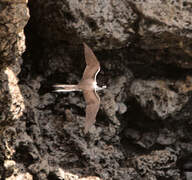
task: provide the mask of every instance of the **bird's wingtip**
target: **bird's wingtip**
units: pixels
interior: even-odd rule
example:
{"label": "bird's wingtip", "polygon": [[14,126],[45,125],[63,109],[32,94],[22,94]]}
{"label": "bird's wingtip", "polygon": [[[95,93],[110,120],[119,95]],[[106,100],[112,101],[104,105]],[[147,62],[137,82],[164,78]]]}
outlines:
{"label": "bird's wingtip", "polygon": [[88,131],[87,129],[84,129],[84,133],[85,135],[89,132]]}
{"label": "bird's wingtip", "polygon": [[88,133],[91,126],[89,123],[85,122],[84,129],[84,134],[87,134]]}

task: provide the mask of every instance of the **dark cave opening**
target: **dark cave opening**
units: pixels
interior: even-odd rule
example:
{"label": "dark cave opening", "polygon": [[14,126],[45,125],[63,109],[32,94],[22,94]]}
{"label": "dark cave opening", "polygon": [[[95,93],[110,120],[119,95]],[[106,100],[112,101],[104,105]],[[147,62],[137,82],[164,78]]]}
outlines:
{"label": "dark cave opening", "polygon": [[[130,105],[129,106],[128,111],[122,116],[124,117],[120,117],[121,121],[122,130],[120,134],[121,140],[121,144],[124,148],[124,152],[126,153],[128,157],[134,156],[135,154],[139,155],[144,154],[149,154],[151,151],[156,150],[161,150],[165,148],[165,146],[158,144],[154,144],[148,148],[140,146],[138,142],[142,139],[142,136],[149,136],[149,141],[151,134],[147,135],[145,134],[150,133],[152,134],[159,131],[160,129],[165,127],[165,123],[159,119],[152,119],[146,115],[142,108],[134,98],[132,98],[126,103]],[[129,130],[133,130],[134,135],[128,135],[127,137],[126,133],[127,129]]]}
{"label": "dark cave opening", "polygon": [[18,77],[19,77],[20,81],[23,81],[28,79],[28,74],[32,74],[29,76],[36,76],[39,72],[41,75],[42,71],[42,70],[39,65],[41,62],[42,57],[44,52],[43,43],[44,40],[39,36],[36,29],[35,28],[34,23],[31,16],[28,22],[24,29],[25,36],[26,40],[26,49],[22,56],[23,60],[23,65],[22,63],[21,71]]}

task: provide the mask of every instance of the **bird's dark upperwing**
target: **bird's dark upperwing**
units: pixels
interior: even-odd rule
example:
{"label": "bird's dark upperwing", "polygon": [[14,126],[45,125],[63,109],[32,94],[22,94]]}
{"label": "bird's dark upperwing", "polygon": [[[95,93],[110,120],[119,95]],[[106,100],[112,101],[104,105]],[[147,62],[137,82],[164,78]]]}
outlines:
{"label": "bird's dark upperwing", "polygon": [[96,116],[99,109],[100,103],[100,99],[98,95],[95,90],[89,90],[91,91],[86,90],[84,91],[83,92],[86,103],[86,114],[85,129],[85,133],[87,133],[91,126],[95,123],[96,119]]}
{"label": "bird's dark upperwing", "polygon": [[98,73],[100,69],[100,64],[93,52],[88,46],[86,43],[83,43],[84,47],[84,52],[85,56],[86,66],[85,71],[84,71],[82,79],[88,79],[93,78],[94,80],[96,73]]}

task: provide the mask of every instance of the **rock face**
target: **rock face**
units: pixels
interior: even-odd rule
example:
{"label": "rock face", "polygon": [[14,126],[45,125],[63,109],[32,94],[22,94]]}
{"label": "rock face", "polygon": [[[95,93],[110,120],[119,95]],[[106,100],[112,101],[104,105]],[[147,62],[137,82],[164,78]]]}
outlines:
{"label": "rock face", "polygon": [[[90,2],[88,1],[75,0],[65,1],[56,1],[52,0],[48,3],[45,1],[40,1],[36,3],[31,2],[31,6],[33,10],[37,10],[34,19],[38,23],[37,28],[39,32],[40,36],[48,38],[51,40],[67,40],[76,44],[79,43],[75,39],[81,39],[87,42],[94,44],[96,49],[97,45],[100,49],[103,47],[109,48],[118,47],[122,47],[122,46],[130,43],[130,37],[133,32],[133,28],[134,24],[137,19],[137,16],[129,5],[127,1],[123,0],[120,4],[118,0],[109,1],[111,0],[95,0]],[[55,25],[50,27],[50,23]],[[74,39],[71,39],[72,36]]]}
{"label": "rock face", "polygon": [[23,114],[25,108],[24,101],[19,88],[17,76],[20,72],[21,66],[22,61],[21,56],[25,49],[25,37],[23,31],[23,29],[27,22],[29,18],[29,12],[27,6],[27,2],[23,0],[17,1],[18,0],[12,1],[4,0],[0,2],[0,66],[0,131],[1,135],[0,146],[0,179],[4,179],[11,176],[17,171],[15,167],[16,163],[12,159],[15,152],[15,147],[17,139],[17,133],[14,124]]}
{"label": "rock face", "polygon": [[50,40],[51,41],[66,40],[73,44],[80,43],[76,39],[88,42],[90,44],[94,45],[93,47],[97,49],[113,49],[127,46],[135,42],[137,46],[152,53],[150,60],[161,61],[168,63],[173,63],[186,68],[191,67],[191,40],[192,36],[191,31],[191,4],[190,0],[182,1],[173,1],[169,0],[164,2],[160,0],[156,1],[150,0],[140,0],[136,1],[130,0],[124,0],[120,2],[116,0],[111,1],[107,0],[94,0],[90,2],[88,1],[75,0],[57,1],[51,0],[53,1],[36,1],[34,4],[31,0],[31,10],[36,12],[32,18],[36,27],[36,30],[40,36]]}
{"label": "rock face", "polygon": [[188,97],[183,94],[183,96],[175,92],[177,90],[171,90],[168,85],[174,85],[174,82],[156,81],[151,81],[137,80],[132,83],[130,91],[136,98],[148,115],[153,119],[162,118],[160,119],[165,119],[170,116],[174,116],[174,114],[182,109],[182,108],[188,100]]}
{"label": "rock face", "polygon": [[[192,114],[192,78],[191,69],[192,65],[191,32],[192,22],[191,1],[185,1],[119,0],[86,1],[76,0],[48,0],[29,0],[28,9],[26,0],[1,0],[0,5],[0,134],[0,179],[55,180],[70,179],[92,180],[107,179],[146,180],[171,179],[178,180],[185,179],[190,180],[192,144],[191,120]],[[51,86],[57,83],[76,84],[81,78],[85,65],[82,43],[84,40],[93,49],[101,64],[101,70],[97,77],[98,85],[107,85],[107,89],[99,93],[101,98],[101,107],[98,113],[96,122],[86,136],[83,131],[85,117],[85,102],[81,93],[59,94],[52,92]]]}
{"label": "rock face", "polygon": [[0,45],[0,49],[1,53],[0,57],[1,61],[0,60],[1,64],[6,63],[11,63],[14,61],[16,64],[15,59],[19,59],[21,55],[25,49],[25,43],[24,41],[25,37],[23,34],[23,29],[27,22],[29,18],[29,14],[28,10],[26,6],[27,1],[25,0],[18,0],[12,1],[6,0],[2,0],[1,2],[0,11],[1,9],[0,17],[1,21],[0,30],[1,28],[0,35],[1,40]]}
{"label": "rock face", "polygon": [[142,1],[137,1],[132,3],[134,8],[142,17],[139,23],[138,33],[141,35],[139,46],[144,49],[156,51],[156,50],[159,52],[155,52],[156,60],[160,60],[166,63],[173,63],[184,68],[191,68],[191,40],[192,36],[191,32],[192,24],[192,20],[190,15],[191,13],[191,0],[181,1],[174,1],[170,0],[163,2],[160,0],[156,1],[150,0]]}

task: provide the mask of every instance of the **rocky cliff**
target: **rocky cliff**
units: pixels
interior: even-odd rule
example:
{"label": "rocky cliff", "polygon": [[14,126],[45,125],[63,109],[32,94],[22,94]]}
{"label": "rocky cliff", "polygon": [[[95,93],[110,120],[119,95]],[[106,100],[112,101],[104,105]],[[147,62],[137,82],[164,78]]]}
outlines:
{"label": "rocky cliff", "polygon": [[[13,180],[25,179],[30,180],[70,180],[74,179],[89,180],[186,180],[190,180],[192,176],[192,130],[192,69],[192,4],[190,0],[180,1],[168,0],[164,1],[158,0],[95,0],[89,1],[73,0],[19,0],[1,0],[0,5],[0,133],[0,179]],[[101,107],[97,116],[97,121],[88,134],[82,133],[85,119],[85,103],[81,93],[63,93],[57,94],[52,91],[51,86],[57,83],[76,84],[81,78],[85,65],[82,42],[86,42],[94,51],[101,64],[101,71],[97,77],[98,85],[107,85],[107,89],[99,93],[101,98]]]}

